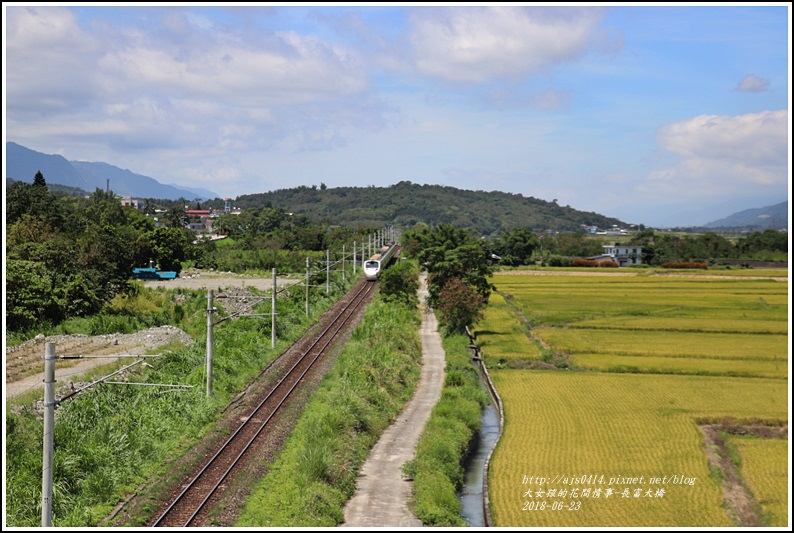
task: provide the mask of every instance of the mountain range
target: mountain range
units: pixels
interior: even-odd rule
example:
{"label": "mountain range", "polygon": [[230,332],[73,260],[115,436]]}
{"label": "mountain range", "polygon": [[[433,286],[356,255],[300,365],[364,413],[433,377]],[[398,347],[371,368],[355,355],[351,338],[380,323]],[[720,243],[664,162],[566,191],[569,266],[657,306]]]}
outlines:
{"label": "mountain range", "polygon": [[718,228],[738,228],[779,229],[788,229],[788,200],[781,203],[766,207],[744,210],[733,214],[727,217],[705,224],[704,227],[709,229]]}
{"label": "mountain range", "polygon": [[70,161],[59,155],[51,155],[35,151],[13,142],[6,142],[6,177],[25,182],[31,183],[37,171],[41,172],[47,182],[80,188],[90,193],[97,188],[104,189],[109,186],[112,191],[119,195],[127,195],[137,198],[153,198],[175,200],[181,198],[188,200],[205,200],[221,197],[216,193],[202,188],[185,188],[161,183],[153,178],[132,172],[106,163],[96,162]]}
{"label": "mountain range", "polygon": [[[234,204],[243,209],[268,206],[279,207],[287,211],[347,224],[394,224],[407,227],[420,222],[428,224],[448,223],[461,227],[472,227],[485,234],[497,233],[513,227],[528,227],[535,231],[552,230],[575,231],[586,225],[607,228],[614,226],[628,227],[628,223],[592,212],[585,212],[532,197],[497,191],[468,191],[440,185],[421,185],[404,181],[388,187],[345,187],[333,188],[300,186],[295,188],[238,196]],[[89,193],[109,186],[116,194],[142,198],[208,200],[221,198],[217,193],[205,189],[180,187],[161,183],[152,178],[102,162],[70,161],[61,156],[40,153],[13,142],[6,142],[6,177],[30,183],[37,171],[41,171],[47,182],[81,189]],[[788,201],[771,206],[745,210],[701,226],[705,229],[729,228],[788,229]]]}

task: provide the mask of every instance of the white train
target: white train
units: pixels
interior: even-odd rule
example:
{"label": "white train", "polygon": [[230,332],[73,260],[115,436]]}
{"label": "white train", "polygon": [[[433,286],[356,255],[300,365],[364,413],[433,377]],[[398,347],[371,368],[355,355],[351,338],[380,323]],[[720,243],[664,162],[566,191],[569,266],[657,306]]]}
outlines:
{"label": "white train", "polygon": [[397,248],[396,245],[388,245],[381,248],[379,251],[363,262],[363,269],[367,280],[372,281],[377,280],[382,269],[386,267],[393,256]]}

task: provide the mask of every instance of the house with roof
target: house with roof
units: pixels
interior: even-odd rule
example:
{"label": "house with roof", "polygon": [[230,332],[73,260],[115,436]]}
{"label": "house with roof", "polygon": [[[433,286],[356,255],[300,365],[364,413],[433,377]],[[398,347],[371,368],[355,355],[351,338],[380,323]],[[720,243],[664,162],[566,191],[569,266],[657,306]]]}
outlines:
{"label": "house with roof", "polygon": [[604,245],[604,254],[590,259],[598,260],[612,260],[622,267],[630,265],[637,265],[642,264],[642,251],[645,246],[637,245],[616,243],[613,245]]}

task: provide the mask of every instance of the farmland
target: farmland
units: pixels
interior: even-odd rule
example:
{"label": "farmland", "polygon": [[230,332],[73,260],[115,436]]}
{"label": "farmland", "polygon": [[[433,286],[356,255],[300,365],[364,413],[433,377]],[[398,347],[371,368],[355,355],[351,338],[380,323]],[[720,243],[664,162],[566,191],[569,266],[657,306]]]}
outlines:
{"label": "farmland", "polygon": [[[575,275],[518,276],[498,273],[493,280],[499,296],[478,327],[477,337],[505,406],[506,430],[497,447],[489,474],[493,519],[497,526],[544,527],[742,526],[748,517],[725,508],[722,472],[708,461],[701,423],[717,421],[739,427],[748,423],[786,425],[788,418],[788,284],[768,279],[692,276],[687,278],[638,273],[623,276]],[[730,438],[730,444],[747,491],[764,525],[786,525],[786,439]],[[536,360],[538,344],[567,364],[564,370],[521,370],[514,364],[506,369],[499,363],[521,359]],[[525,338],[512,346],[494,339],[511,339],[522,331]]]}

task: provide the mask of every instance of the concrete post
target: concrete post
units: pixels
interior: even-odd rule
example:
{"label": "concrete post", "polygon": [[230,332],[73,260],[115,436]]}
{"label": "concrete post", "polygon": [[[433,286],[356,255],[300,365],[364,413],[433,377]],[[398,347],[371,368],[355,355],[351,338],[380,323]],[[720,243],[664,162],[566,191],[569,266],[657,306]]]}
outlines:
{"label": "concrete post", "polygon": [[206,393],[206,397],[209,398],[212,396],[212,369],[213,347],[213,313],[214,309],[213,304],[213,291],[208,289],[207,304],[207,331],[206,354],[206,370],[207,376]]}
{"label": "concrete post", "polygon": [[309,295],[310,273],[309,259],[307,256],[306,261],[306,284],[305,307],[305,311],[307,318],[310,314],[309,305]]}
{"label": "concrete post", "polygon": [[276,317],[277,311],[276,307],[277,281],[277,271],[275,267],[272,270],[273,277],[272,298],[272,348],[275,349],[277,337],[276,332]]}
{"label": "concrete post", "polygon": [[44,421],[43,444],[42,491],[42,527],[52,527],[53,467],[54,433],[55,389],[55,375],[56,343],[48,342],[45,347],[45,374]]}

